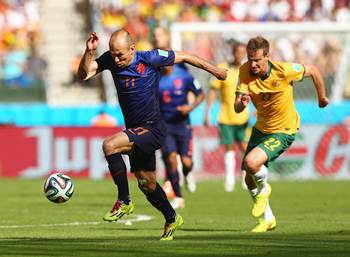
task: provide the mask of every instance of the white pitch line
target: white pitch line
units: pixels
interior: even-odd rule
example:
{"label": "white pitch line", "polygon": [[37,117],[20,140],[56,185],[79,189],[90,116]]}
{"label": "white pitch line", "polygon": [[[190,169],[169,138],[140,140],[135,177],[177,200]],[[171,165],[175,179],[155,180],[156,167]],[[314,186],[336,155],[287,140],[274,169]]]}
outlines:
{"label": "white pitch line", "polygon": [[[6,225],[0,226],[0,229],[9,229],[24,228],[45,227],[49,227],[70,226],[91,225],[95,225],[106,224],[106,222],[96,222],[92,221],[90,222],[72,222],[68,223],[44,224],[34,224],[14,225]],[[129,217],[127,217],[121,220],[118,220],[117,223],[120,223],[126,225],[132,225],[132,222],[137,222],[148,221],[152,219],[152,217],[147,215],[132,215]]]}

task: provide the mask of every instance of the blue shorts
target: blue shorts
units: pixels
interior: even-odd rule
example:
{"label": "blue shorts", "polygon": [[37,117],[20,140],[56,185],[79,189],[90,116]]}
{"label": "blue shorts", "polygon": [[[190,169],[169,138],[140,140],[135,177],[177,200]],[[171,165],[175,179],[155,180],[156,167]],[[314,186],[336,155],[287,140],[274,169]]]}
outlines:
{"label": "blue shorts", "polygon": [[166,136],[165,143],[161,149],[163,157],[163,158],[167,157],[170,153],[175,152],[177,153],[181,156],[185,156],[192,157],[192,129],[190,125],[179,126],[175,126],[167,125],[167,132]]}
{"label": "blue shorts", "polygon": [[165,139],[166,133],[166,129],[164,121],[158,121],[158,122],[138,127],[125,129],[123,132],[127,134],[130,142],[134,142],[134,146],[132,151],[129,155],[130,162],[131,168],[131,172],[140,171],[155,171],[156,167],[155,160],[155,151],[160,148],[163,144]]}

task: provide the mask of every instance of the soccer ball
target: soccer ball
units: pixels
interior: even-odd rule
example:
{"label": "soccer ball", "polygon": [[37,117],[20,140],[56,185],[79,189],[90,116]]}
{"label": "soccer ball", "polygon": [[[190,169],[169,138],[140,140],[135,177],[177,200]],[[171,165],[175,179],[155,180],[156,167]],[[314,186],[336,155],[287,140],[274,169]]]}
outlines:
{"label": "soccer ball", "polygon": [[61,203],[65,202],[69,200],[73,194],[74,190],[74,184],[70,177],[61,173],[54,173],[47,178],[44,185],[44,192],[48,200],[49,200],[55,203]]}

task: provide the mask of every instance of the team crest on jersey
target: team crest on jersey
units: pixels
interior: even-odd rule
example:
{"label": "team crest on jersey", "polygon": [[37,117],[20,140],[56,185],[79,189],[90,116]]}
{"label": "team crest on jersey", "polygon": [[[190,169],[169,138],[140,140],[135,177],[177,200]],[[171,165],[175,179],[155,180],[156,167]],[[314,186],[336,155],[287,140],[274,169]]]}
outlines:
{"label": "team crest on jersey", "polygon": [[180,79],[175,79],[173,83],[174,83],[175,90],[176,89],[181,89],[182,85],[182,80]]}
{"label": "team crest on jersey", "polygon": [[138,63],[140,64],[137,64],[136,68],[138,73],[144,75],[145,73],[145,65],[142,63]]}

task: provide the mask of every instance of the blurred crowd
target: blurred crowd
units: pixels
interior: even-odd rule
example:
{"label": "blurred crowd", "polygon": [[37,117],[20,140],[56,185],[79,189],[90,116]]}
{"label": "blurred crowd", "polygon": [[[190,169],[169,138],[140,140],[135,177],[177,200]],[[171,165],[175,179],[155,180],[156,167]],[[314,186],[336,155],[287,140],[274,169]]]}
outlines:
{"label": "blurred crowd", "polygon": [[[100,11],[100,19],[107,37],[118,28],[126,28],[132,35],[136,42],[137,49],[142,50],[152,49],[152,32],[154,27],[158,25],[168,28],[174,22],[188,22],[205,21],[216,22],[220,21],[241,22],[299,22],[303,21],[318,22],[327,21],[350,22],[350,0],[190,0],[142,0],[138,1],[126,0],[115,1],[111,0],[101,0],[96,2]],[[314,63],[320,67],[326,81],[327,87],[331,88],[339,62],[341,50],[345,41],[341,37],[316,33],[306,35],[295,33],[272,35],[266,35],[271,42],[272,58],[282,61],[293,61],[307,64]],[[245,41],[249,39],[243,35],[230,35],[224,39],[222,34],[213,35],[212,33],[199,33],[183,37],[182,48],[194,52],[204,58],[217,62],[223,61],[226,56],[230,56],[227,41]]]}
{"label": "blurred crowd", "polygon": [[39,4],[39,0],[0,0],[0,63],[1,67],[0,72],[0,78],[1,82],[0,87],[15,88],[26,88],[31,87],[44,79],[44,74],[46,67],[46,62],[39,54],[39,49],[41,42]]}
{"label": "blurred crowd", "polygon": [[[278,22],[291,21],[336,21],[341,22],[350,21],[350,0],[190,0],[74,0],[76,1],[93,3],[98,11],[98,16],[103,27],[106,37],[112,32],[119,28],[126,28],[137,42],[136,47],[140,50],[147,50],[152,49],[152,33],[154,28],[159,25],[168,29],[173,22],[216,21],[248,22],[257,21],[261,22],[272,21]],[[23,88],[30,87],[40,81],[44,80],[47,63],[39,54],[42,43],[40,14],[39,10],[40,0],[0,0],[0,87],[15,88],[19,87]],[[333,80],[344,43],[341,38],[334,36],[325,37],[316,33],[307,37],[296,34],[284,35],[278,38],[268,37],[272,44],[272,57],[279,60],[290,60],[305,63],[312,62],[316,63],[321,67],[323,74]],[[228,56],[225,51],[217,51],[217,49],[225,49],[229,51],[227,44],[228,38],[224,38],[220,35],[203,34],[189,36],[187,41],[183,41],[183,48],[194,52],[205,58],[218,62],[222,61],[223,57]],[[72,71],[75,71],[80,56],[76,56],[72,62]],[[229,39],[245,41],[242,37]],[[78,82],[73,78],[71,84]],[[86,14],[90,16],[94,14]]]}
{"label": "blurred crowd", "polygon": [[121,0],[117,1],[109,0],[101,0],[97,3],[101,11],[101,21],[106,31],[110,32],[122,27],[126,27],[138,41],[143,40],[151,35],[150,31],[157,24],[168,28],[172,22],[217,21],[247,22],[258,21],[260,22],[271,21],[281,22],[286,21],[335,21],[341,22],[346,21],[350,21],[350,0],[161,0],[141,0],[137,1],[129,0]]}

